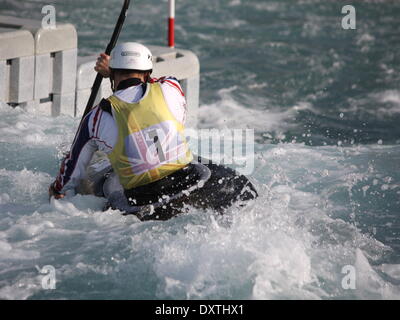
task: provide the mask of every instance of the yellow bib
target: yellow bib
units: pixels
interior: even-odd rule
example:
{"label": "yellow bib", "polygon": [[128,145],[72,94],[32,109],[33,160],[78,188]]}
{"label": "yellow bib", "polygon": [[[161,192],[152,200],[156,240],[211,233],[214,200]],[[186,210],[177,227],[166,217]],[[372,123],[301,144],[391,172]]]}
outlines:
{"label": "yellow bib", "polygon": [[148,84],[144,97],[138,103],[127,103],[113,95],[107,99],[111,102],[113,116],[118,127],[118,140],[113,150],[108,156],[114,170],[119,177],[120,182],[125,190],[156,181],[184,167],[194,159],[186,141],[183,125],[177,121],[167,106],[161,87],[158,83]]}

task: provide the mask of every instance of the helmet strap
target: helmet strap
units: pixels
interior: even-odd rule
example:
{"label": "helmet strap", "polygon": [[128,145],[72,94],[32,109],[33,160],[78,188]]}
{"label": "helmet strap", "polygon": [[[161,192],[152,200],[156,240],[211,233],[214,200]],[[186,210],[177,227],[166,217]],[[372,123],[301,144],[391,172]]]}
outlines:
{"label": "helmet strap", "polygon": [[115,92],[115,81],[114,76],[114,72],[111,68],[110,73],[110,80],[111,88],[112,92]]}

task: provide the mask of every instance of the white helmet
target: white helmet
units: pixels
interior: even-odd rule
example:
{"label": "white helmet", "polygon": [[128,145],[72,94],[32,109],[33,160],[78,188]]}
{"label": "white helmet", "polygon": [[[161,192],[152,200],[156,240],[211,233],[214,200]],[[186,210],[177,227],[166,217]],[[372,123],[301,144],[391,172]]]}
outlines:
{"label": "white helmet", "polygon": [[113,50],[112,49],[109,67],[115,69],[125,69],[145,71],[153,69],[152,59],[152,55],[149,49],[143,45],[139,43],[133,42],[126,42],[117,45]]}

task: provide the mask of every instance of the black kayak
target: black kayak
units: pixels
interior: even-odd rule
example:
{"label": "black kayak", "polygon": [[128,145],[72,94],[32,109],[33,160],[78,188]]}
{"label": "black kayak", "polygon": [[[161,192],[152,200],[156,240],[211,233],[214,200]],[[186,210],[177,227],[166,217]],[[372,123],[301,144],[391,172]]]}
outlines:
{"label": "black kayak", "polygon": [[158,181],[126,191],[122,189],[115,173],[114,173],[106,160],[102,166],[101,161],[97,160],[97,165],[91,165],[88,171],[88,177],[77,191],[84,194],[91,194],[107,198],[108,202],[105,208],[119,209],[124,215],[133,214],[143,221],[148,220],[166,220],[188,210],[188,206],[204,209],[211,209],[221,213],[234,204],[243,206],[247,200],[255,199],[258,195],[256,189],[247,177],[228,167],[214,163],[207,159],[197,157],[197,161],[193,161],[186,167]]}

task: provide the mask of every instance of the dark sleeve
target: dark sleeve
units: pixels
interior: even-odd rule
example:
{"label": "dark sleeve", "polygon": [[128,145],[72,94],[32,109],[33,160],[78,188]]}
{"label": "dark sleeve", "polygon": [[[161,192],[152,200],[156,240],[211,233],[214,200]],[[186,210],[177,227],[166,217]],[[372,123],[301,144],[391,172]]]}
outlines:
{"label": "dark sleeve", "polygon": [[86,115],[79,128],[77,134],[73,143],[70,151],[67,155],[62,162],[58,175],[54,184],[54,188],[57,192],[61,192],[62,188],[70,181],[71,177],[74,172],[76,167],[83,148],[91,138],[89,131],[89,120],[93,110]]}

